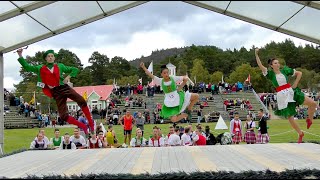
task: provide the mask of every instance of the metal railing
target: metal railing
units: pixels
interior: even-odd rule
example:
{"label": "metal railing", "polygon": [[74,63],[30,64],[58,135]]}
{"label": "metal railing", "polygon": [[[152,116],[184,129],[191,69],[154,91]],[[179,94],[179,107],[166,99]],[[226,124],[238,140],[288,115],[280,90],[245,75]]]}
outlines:
{"label": "metal railing", "polygon": [[259,96],[255,91],[252,87],[252,91],[258,101],[258,103],[259,101],[262,106],[265,112],[269,114],[269,111],[265,104],[262,102]]}

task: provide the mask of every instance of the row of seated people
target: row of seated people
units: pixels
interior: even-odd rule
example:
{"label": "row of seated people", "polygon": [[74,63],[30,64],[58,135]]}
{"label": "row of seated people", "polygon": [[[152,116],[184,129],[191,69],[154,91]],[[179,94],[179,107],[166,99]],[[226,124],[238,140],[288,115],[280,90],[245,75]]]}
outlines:
{"label": "row of seated people", "polygon": [[249,100],[248,99],[246,100],[244,99],[240,100],[240,98],[236,98],[238,99],[230,99],[230,100],[228,99],[224,100],[225,110],[227,110],[231,108],[234,108],[236,106],[240,107],[241,110],[246,110],[244,109],[252,110],[253,107],[252,106]]}
{"label": "row of seated people", "polygon": [[[143,131],[139,128],[136,129],[136,136],[132,138],[129,144],[130,147],[152,147],[175,146],[208,145],[212,145],[216,144],[216,140],[214,136],[210,131],[209,127],[207,126],[205,131],[203,131],[201,125],[198,125],[195,131],[192,131],[192,126],[190,125],[184,128],[177,126],[173,127],[172,125],[170,128],[170,132],[166,136],[162,134],[161,129],[156,126],[153,129],[153,135],[147,139],[143,137]],[[64,136],[60,136],[59,129],[55,129],[55,136],[49,140],[44,134],[44,130],[40,130],[36,138],[31,142],[30,149],[89,149],[96,148],[129,147],[126,145],[119,145],[114,131],[111,124],[105,134],[100,128],[96,136],[95,133],[86,140],[80,133],[79,127],[74,129],[74,135],[70,136],[67,132]]]}

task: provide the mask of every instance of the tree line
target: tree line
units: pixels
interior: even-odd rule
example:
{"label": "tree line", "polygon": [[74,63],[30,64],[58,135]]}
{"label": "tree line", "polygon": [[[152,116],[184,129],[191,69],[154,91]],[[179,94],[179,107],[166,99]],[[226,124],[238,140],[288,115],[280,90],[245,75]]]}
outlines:
{"label": "tree line", "polygon": [[[151,56],[138,58],[132,61],[129,61],[120,55],[111,58],[101,52],[94,51],[88,61],[90,66],[84,67],[77,55],[69,50],[65,49],[60,49],[56,58],[56,62],[61,62],[68,66],[78,67],[80,71],[76,78],[72,78],[71,80],[75,87],[80,86],[85,86],[111,84],[116,80],[117,85],[124,86],[128,84],[139,84],[138,79],[142,78],[144,86],[150,80],[139,66],[139,62],[144,61],[147,68],[152,60],[154,64],[154,74],[160,77],[160,66],[169,62],[177,66],[177,75],[189,75],[190,79],[195,80],[198,82],[213,83],[217,84],[224,76],[224,81],[232,84],[239,81],[243,83],[250,73],[252,85],[257,92],[273,92],[271,82],[267,81],[257,66],[254,53],[255,45],[248,49],[243,47],[239,49],[228,49],[224,50],[215,46],[197,46],[193,45],[188,47],[164,49],[153,51]],[[263,64],[267,67],[267,59],[274,57],[278,58],[281,64],[302,71],[303,75],[299,85],[300,88],[317,90],[320,79],[320,50],[308,43],[305,47],[295,45],[292,40],[288,39],[283,42],[277,43],[271,42],[262,47],[259,54]],[[14,86],[16,89],[16,95],[23,95],[26,99],[31,99],[33,90],[41,95],[41,89],[36,88],[37,77],[33,73],[27,72],[21,69],[20,74],[24,79]],[[33,56],[26,56],[27,62],[33,65],[45,64],[43,58],[44,51],[39,51]],[[47,98],[43,97],[43,102],[50,102]]]}

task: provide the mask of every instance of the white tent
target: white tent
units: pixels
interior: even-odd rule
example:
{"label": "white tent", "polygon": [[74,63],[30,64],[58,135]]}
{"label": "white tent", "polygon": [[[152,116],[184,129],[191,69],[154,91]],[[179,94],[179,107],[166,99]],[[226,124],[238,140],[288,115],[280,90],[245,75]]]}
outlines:
{"label": "white tent", "polygon": [[[57,35],[123,11],[143,4],[149,1],[0,1],[0,32],[1,36],[0,41],[0,107],[3,108],[3,101],[4,97],[3,86],[4,71],[3,66],[3,54],[14,50]],[[318,19],[320,16],[320,1],[181,1],[196,6],[218,13],[270,29],[276,31],[290,35],[318,44],[320,44],[320,34],[317,27],[320,27],[320,22]],[[0,154],[3,147],[4,137],[4,120],[3,113],[0,111]]]}
{"label": "white tent", "polygon": [[221,130],[222,129],[223,130],[228,129],[228,128],[221,115],[220,116],[216,125],[215,130]]}

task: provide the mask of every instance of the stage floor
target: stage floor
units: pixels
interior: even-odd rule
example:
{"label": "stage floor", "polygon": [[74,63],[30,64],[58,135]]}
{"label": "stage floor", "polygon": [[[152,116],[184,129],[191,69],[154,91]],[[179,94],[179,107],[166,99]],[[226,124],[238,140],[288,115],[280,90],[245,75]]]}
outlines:
{"label": "stage floor", "polygon": [[91,174],[108,173],[112,174],[125,173],[137,174],[144,173],[152,173],[150,174],[185,171],[183,172],[208,171],[232,171],[237,172],[251,170],[257,171],[268,169],[279,172],[288,169],[320,169],[320,145],[311,143],[304,143],[300,144],[290,143],[281,143],[277,144],[232,145],[177,147],[143,148],[92,149],[76,150],[61,150],[27,151],[6,157],[0,159],[0,176],[10,178],[26,177],[28,175],[34,175],[38,176],[47,175],[70,175]]}

